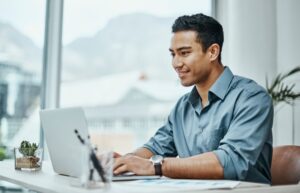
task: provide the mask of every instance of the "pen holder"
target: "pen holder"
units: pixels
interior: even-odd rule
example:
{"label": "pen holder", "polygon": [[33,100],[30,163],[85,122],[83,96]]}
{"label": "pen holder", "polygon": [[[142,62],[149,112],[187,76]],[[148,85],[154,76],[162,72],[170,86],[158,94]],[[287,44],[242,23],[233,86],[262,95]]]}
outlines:
{"label": "pen holder", "polygon": [[[112,180],[113,166],[113,152],[111,151],[101,151],[101,153],[97,153],[96,156],[96,160],[101,168],[101,172],[102,178],[95,167],[95,165],[93,162],[90,149],[87,148],[86,149],[84,145],[82,149],[81,147],[81,162],[82,160],[81,169],[81,173],[79,186],[89,189],[102,188],[106,188],[110,187],[110,184]],[[76,183],[71,184],[75,186],[76,186]],[[104,177],[104,182],[103,180]]]}
{"label": "pen holder", "polygon": [[[17,170],[36,171],[41,170],[42,166],[42,157],[43,149],[41,148],[36,149],[34,152],[30,152],[31,150],[32,149],[21,148],[23,149],[18,148],[14,148],[14,152],[15,168]],[[23,152],[29,152],[29,154],[28,155]]]}

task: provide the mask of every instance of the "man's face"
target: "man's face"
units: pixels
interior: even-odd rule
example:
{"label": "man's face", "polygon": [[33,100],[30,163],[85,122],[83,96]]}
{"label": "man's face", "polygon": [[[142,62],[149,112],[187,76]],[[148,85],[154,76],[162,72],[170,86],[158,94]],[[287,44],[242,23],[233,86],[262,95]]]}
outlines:
{"label": "man's face", "polygon": [[197,40],[197,33],[194,31],[181,31],[174,33],[173,38],[172,36],[170,50],[172,57],[172,64],[180,79],[183,86],[190,86],[196,84],[205,84],[205,83],[211,72],[212,66],[210,62],[209,52],[204,53],[201,45]]}

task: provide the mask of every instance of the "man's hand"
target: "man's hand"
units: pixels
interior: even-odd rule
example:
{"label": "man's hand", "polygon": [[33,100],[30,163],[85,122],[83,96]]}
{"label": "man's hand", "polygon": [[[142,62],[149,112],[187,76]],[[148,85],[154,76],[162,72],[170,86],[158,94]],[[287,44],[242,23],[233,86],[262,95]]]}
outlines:
{"label": "man's hand", "polygon": [[138,175],[154,175],[155,173],[154,167],[152,163],[147,159],[136,156],[132,154],[128,154],[120,157],[120,154],[113,154],[117,156],[115,156],[114,166],[113,170],[115,175],[123,173],[129,171],[134,173]]}
{"label": "man's hand", "polygon": [[113,152],[113,158],[118,158],[122,156],[122,155],[116,152]]}

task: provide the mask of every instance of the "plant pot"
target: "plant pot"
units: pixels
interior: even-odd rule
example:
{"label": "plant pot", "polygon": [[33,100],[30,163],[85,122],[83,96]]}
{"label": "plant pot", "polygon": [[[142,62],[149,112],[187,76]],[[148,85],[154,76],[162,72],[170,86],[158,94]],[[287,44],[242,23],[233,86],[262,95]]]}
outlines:
{"label": "plant pot", "polygon": [[15,168],[17,170],[21,170],[36,171],[41,169],[42,165],[42,149],[40,148],[35,151],[34,155],[30,156],[24,156],[24,155],[20,153],[19,148],[15,148],[14,150]]}

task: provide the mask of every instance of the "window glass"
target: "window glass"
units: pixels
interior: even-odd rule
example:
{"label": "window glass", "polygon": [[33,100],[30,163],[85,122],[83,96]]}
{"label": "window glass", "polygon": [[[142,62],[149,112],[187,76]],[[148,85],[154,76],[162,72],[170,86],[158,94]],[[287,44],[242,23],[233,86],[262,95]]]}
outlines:
{"label": "window glass", "polygon": [[92,0],[88,1],[66,0],[64,5],[63,42],[63,59],[60,106],[65,107],[80,106],[84,107],[88,122],[92,141],[102,148],[109,148],[122,153],[130,151],[146,142],[157,129],[163,125],[170,111],[179,97],[191,89],[182,87],[177,79],[177,75],[173,71],[171,64],[171,57],[169,51],[172,24],[177,17],[186,14],[193,14],[201,12],[211,16],[211,0],[142,0],[114,0],[106,1]]}
{"label": "window glass", "polygon": [[11,156],[11,152],[8,147],[18,146],[22,140],[28,140],[34,142],[39,143],[39,132],[40,126],[38,117],[38,113],[40,105],[40,98],[42,63],[42,54],[44,33],[45,15],[45,1],[27,0],[0,0],[0,160]]}

